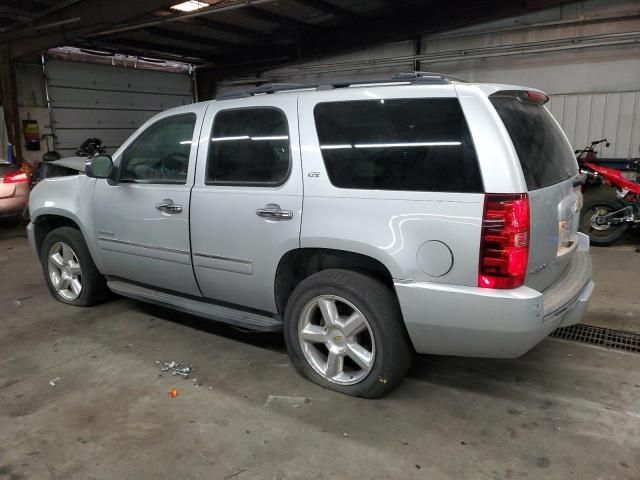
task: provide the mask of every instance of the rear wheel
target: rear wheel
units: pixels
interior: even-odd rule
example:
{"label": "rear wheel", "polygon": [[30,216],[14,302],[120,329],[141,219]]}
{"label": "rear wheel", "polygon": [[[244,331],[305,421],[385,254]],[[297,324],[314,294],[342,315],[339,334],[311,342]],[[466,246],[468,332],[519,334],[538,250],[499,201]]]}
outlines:
{"label": "rear wheel", "polygon": [[585,198],[584,204],[581,215],[580,226],[580,231],[588,235],[592,244],[599,246],[608,246],[618,241],[624,234],[629,226],[627,223],[613,223],[605,217],[610,214],[624,208],[624,204],[607,191],[597,192]]}
{"label": "rear wheel", "polygon": [[412,348],[406,334],[397,300],[390,289],[375,279],[353,271],[333,269],[321,271],[307,278],[298,285],[288,301],[285,313],[285,337],[288,351],[297,370],[308,379],[327,388],[350,395],[368,398],[377,398],[386,394],[404,379],[410,363]]}

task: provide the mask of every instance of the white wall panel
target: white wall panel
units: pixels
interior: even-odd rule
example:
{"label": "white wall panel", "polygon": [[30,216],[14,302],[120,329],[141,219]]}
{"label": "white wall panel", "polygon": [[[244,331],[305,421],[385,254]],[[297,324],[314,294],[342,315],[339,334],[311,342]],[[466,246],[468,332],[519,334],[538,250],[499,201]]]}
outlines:
{"label": "white wall panel", "polygon": [[88,137],[99,137],[110,154],[139,126],[156,113],[173,107],[192,103],[192,83],[190,77],[183,73],[173,73],[133,69],[58,60],[52,60],[46,64],[47,84],[51,106],[52,126],[57,137],[56,148],[63,155],[73,155],[78,146]]}
{"label": "white wall panel", "polygon": [[568,94],[552,96],[549,106],[551,112],[562,126],[570,141],[575,148],[580,148],[595,140],[607,138],[612,145],[607,149],[604,145],[598,146],[600,158],[617,158],[622,159],[635,158],[639,157],[640,131],[640,90],[630,92],[617,92],[605,94]]}

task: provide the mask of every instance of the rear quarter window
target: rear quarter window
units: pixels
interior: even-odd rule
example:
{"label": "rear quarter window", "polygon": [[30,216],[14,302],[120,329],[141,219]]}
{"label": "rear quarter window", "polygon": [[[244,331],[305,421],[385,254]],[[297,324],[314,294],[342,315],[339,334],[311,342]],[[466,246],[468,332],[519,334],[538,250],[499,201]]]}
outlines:
{"label": "rear quarter window", "polygon": [[481,176],[471,136],[461,108],[457,98],[414,99],[382,99],[319,103],[313,110],[321,152],[329,178],[333,185],[340,188],[408,191],[467,192],[479,193],[483,191]]}
{"label": "rear quarter window", "polygon": [[519,159],[523,174],[529,190],[539,189],[559,183],[575,176],[578,172],[578,166],[570,146],[567,142],[561,130],[545,107],[536,103],[523,101],[519,99],[515,91],[491,95],[490,100],[503,122],[511,139]]}

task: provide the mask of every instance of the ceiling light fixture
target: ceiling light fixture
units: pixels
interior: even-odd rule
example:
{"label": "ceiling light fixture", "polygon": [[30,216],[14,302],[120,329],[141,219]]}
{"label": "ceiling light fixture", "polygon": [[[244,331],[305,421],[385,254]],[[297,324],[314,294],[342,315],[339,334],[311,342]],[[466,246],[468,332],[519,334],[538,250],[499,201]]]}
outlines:
{"label": "ceiling light fixture", "polygon": [[177,10],[183,12],[190,12],[202,9],[209,6],[209,4],[200,1],[192,0],[188,0],[188,1],[174,5],[170,7],[173,10]]}

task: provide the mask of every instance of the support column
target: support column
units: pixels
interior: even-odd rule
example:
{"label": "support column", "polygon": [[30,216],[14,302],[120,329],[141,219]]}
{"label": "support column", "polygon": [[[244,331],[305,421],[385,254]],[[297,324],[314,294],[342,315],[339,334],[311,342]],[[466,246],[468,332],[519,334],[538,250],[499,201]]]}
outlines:
{"label": "support column", "polygon": [[[18,164],[22,163],[22,142],[21,133],[22,131],[18,104],[16,75],[15,68],[15,62],[9,60],[9,51],[8,44],[0,45],[0,99],[2,103],[4,111],[4,118],[6,125],[9,142],[13,144],[15,157]],[[2,152],[3,157],[7,152]]]}
{"label": "support column", "polygon": [[[421,55],[422,51],[422,40],[421,36],[417,35],[419,36],[414,37],[414,55]],[[414,68],[413,66],[414,71],[420,71],[421,69],[421,63],[419,59],[414,59]]]}

